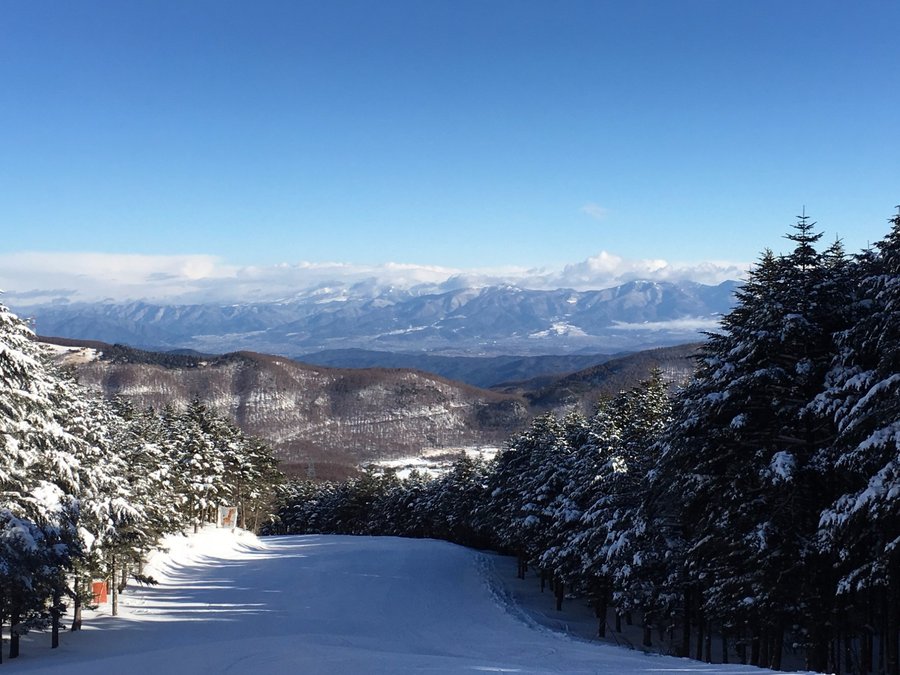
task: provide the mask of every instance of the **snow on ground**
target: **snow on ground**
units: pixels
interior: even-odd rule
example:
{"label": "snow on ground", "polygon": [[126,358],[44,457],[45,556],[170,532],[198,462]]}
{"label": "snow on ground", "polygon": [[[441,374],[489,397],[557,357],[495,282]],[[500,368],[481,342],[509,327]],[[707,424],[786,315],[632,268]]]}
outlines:
{"label": "snow on ground", "polygon": [[50,343],[41,343],[42,348],[55,359],[59,363],[64,366],[75,366],[97,360],[100,356],[100,352],[94,348],[58,345]]}
{"label": "snow on ground", "polygon": [[532,673],[680,673],[689,672],[756,675],[765,671],[747,666],[714,666],[592,642],[546,628],[513,603],[502,576],[508,559],[442,542],[381,537],[297,536],[258,539],[247,533],[210,529],[191,537],[169,538],[169,553],[156,555],[146,570],[160,581],[158,587],[130,587],[122,597],[121,615],[113,618],[106,610],[85,613],[85,631],[62,634],[60,649],[50,651],[48,634],[30,634],[23,642],[22,656],[1,666],[10,672],[83,674],[276,673]]}
{"label": "snow on ground", "polygon": [[452,468],[453,464],[460,456],[465,455],[472,459],[481,460],[490,460],[499,452],[499,448],[492,446],[466,446],[455,448],[434,448],[426,449],[414,456],[409,456],[372,462],[371,466],[378,468],[394,470],[398,478],[407,479],[414,470],[432,477],[438,477],[444,475]]}

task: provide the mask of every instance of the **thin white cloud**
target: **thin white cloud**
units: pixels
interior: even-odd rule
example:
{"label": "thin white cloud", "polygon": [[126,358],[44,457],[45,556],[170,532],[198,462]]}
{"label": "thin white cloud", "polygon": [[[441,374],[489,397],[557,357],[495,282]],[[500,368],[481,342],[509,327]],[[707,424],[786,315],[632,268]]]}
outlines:
{"label": "thin white cloud", "polygon": [[626,259],[602,250],[600,253],[583,261],[565,266],[558,274],[551,277],[550,285],[557,287],[570,287],[581,290],[593,288],[605,288],[638,279],[675,282],[688,280],[710,285],[714,285],[730,279],[742,279],[751,265],[744,263],[708,261],[699,263],[680,263],[670,262],[663,259]]}
{"label": "thin white cloud", "polygon": [[[8,298],[24,300],[31,294],[44,290],[55,298],[71,301],[109,299],[117,300],[150,297],[174,297],[189,291],[197,284],[230,279],[236,274],[237,268],[223,264],[219,259],[208,255],[152,255],[95,253],[25,252],[0,255],[0,285],[5,286]],[[49,289],[65,289],[52,294]]]}
{"label": "thin white cloud", "polygon": [[7,290],[2,302],[15,306],[27,306],[50,301],[60,302],[145,300],[165,303],[230,302],[285,300],[317,289],[324,294],[337,289],[354,287],[355,291],[376,294],[388,286],[402,291],[417,288],[422,292],[437,292],[468,287],[508,284],[531,289],[571,288],[581,290],[608,288],[635,279],[666,281],[690,280],[710,284],[743,277],[750,265],[724,262],[704,262],[697,264],[678,264],[659,259],[631,260],[603,251],[596,255],[558,269],[530,269],[515,267],[488,269],[464,269],[391,262],[378,265],[364,265],[335,262],[302,262],[263,266],[236,266],[210,255],[177,255],[173,256],[95,253],[42,253],[36,252],[0,254],[0,288]]}
{"label": "thin white cloud", "polygon": [[613,330],[630,331],[664,331],[670,333],[675,332],[696,333],[700,331],[714,331],[719,328],[719,320],[706,317],[685,317],[678,319],[665,321],[630,323],[618,321],[611,326]]}
{"label": "thin white cloud", "polygon": [[609,216],[610,210],[596,203],[590,202],[582,206],[580,210],[583,213],[598,221],[603,221]]}

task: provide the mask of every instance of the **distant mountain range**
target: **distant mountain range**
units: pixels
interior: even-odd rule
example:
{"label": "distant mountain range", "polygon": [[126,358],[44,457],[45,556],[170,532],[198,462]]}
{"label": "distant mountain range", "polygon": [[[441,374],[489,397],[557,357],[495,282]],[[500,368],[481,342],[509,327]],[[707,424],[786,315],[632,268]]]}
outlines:
{"label": "distant mountain range", "polygon": [[363,349],[385,352],[426,353],[433,355],[528,356],[551,354],[608,354],[695,341],[699,331],[713,329],[719,316],[730,311],[738,281],[709,286],[693,282],[633,281],[614,288],[593,291],[555,290],[528,290],[511,286],[447,289],[416,287],[405,289],[364,285],[319,287],[280,301],[233,304],[164,305],[145,302],[51,303],[12,309],[33,320],[36,332],[45,335],[94,340],[162,350],[189,349],[211,354],[245,350],[295,357],[325,350]]}

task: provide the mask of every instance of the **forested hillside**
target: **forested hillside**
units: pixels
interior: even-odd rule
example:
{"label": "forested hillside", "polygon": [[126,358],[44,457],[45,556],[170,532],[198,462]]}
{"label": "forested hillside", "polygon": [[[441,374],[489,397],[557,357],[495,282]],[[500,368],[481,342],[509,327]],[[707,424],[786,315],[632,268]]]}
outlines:
{"label": "forested hillside", "polygon": [[602,618],[610,607],[617,621],[639,615],[645,626],[644,638],[676,653],[710,661],[714,635],[725,658],[782,668],[786,651],[802,653],[810,670],[900,674],[900,225],[900,216],[893,217],[889,234],[871,249],[850,257],[837,242],[820,251],[814,225],[804,215],[787,235],[793,250],[784,256],[765,251],[738,295],[738,304],[699,350],[698,371],[689,384],[670,400],[659,372],[638,387],[600,405],[592,415],[541,416],[488,464],[462,458],[450,473],[433,481],[417,474],[406,480],[375,471],[345,484],[290,483],[282,490],[276,531],[374,533],[440,538],[517,553],[522,570],[535,565],[563,602],[565,588],[591,598]]}
{"label": "forested hillside", "polygon": [[655,369],[660,370],[664,379],[673,390],[685,385],[695,371],[699,342],[682,345],[645,350],[611,359],[599,364],[564,375],[539,377],[520,382],[513,382],[491,387],[495,391],[510,395],[522,396],[534,413],[557,412],[574,409],[586,414],[590,414],[600,398],[613,396],[648,378]]}
{"label": "forested hillside", "polygon": [[254,529],[268,517],[274,485],[281,478],[269,448],[195,401],[185,408],[167,407],[157,411],[135,409],[122,401],[106,402],[88,393],[51,365],[44,350],[24,324],[0,304],[0,628],[9,627],[9,658],[19,656],[20,636],[33,629],[50,627],[52,644],[56,647],[63,614],[72,609],[72,631],[81,628],[81,608],[92,600],[91,579],[108,579],[115,613],[117,595],[132,577],[152,584],[141,572],[144,558],[164,534],[215,520],[218,505],[238,506],[240,523]]}
{"label": "forested hillside", "polygon": [[477,388],[426,373],[395,369],[337,369],[299,363],[286,358],[245,352],[206,357],[149,352],[116,345],[99,345],[95,354],[64,354],[59,361],[72,367],[80,384],[108,398],[123,397],[139,408],[152,406],[158,409],[168,403],[184,406],[197,397],[216,413],[233,421],[247,434],[266,439],[287,471],[323,478],[342,478],[356,473],[359,464],[388,458],[415,457],[427,450],[454,452],[465,446],[496,446],[529,421],[526,405],[520,398]]}
{"label": "forested hillside", "polygon": [[[462,447],[497,446],[525,425],[533,415],[576,408],[588,414],[600,397],[613,395],[648,377],[653,368],[659,367],[672,387],[684,384],[694,370],[697,344],[649,350],[621,357],[571,374],[544,377],[483,390],[425,372],[394,368],[335,368],[305,364],[279,357],[245,352],[221,355],[207,355],[144,351],[125,346],[60,338],[40,338],[63,349],[57,356],[57,363],[73,370],[78,382],[108,398],[122,397],[138,407],[161,407],[168,403],[186,405],[196,396],[217,413],[234,421],[244,432],[267,440],[286,471],[329,480],[355,474],[359,465],[374,461],[419,456],[422,452],[457,454]],[[498,359],[460,359],[490,364]],[[561,357],[560,363],[571,363],[572,357]],[[512,356],[512,364],[523,360]]]}

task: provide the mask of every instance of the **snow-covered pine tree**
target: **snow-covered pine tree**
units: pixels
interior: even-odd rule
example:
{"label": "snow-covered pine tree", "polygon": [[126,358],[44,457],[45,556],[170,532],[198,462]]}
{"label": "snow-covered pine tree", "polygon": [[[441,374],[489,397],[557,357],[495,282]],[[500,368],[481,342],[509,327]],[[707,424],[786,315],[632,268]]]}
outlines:
{"label": "snow-covered pine tree", "polygon": [[[84,441],[76,450],[79,476],[77,497],[78,509],[77,525],[81,546],[73,568],[74,584],[69,593],[75,600],[75,613],[80,620],[80,604],[87,595],[88,585],[83,581],[87,577],[113,577],[108,566],[108,555],[115,547],[113,542],[126,536],[127,530],[140,529],[144,511],[133,499],[127,483],[122,480],[126,470],[126,464],[113,450],[110,440],[110,430],[115,417],[102,400],[82,392],[78,399],[71,402],[61,423],[68,431]],[[58,616],[54,614],[54,643],[58,633]]]}
{"label": "snow-covered pine tree", "polygon": [[225,463],[221,447],[217,446],[215,435],[210,433],[211,415],[206,405],[196,396],[181,414],[168,414],[164,417],[168,435],[167,442],[172,444],[176,450],[178,470],[183,491],[184,513],[196,532],[202,523],[213,522],[215,508],[227,499],[228,494],[224,483]]}
{"label": "snow-covered pine tree", "polygon": [[543,582],[549,582],[553,591],[557,610],[561,610],[565,590],[572,580],[567,580],[552,563],[548,552],[563,544],[565,527],[563,520],[574,515],[570,510],[573,481],[578,463],[578,452],[572,442],[581,442],[586,424],[579,412],[571,412],[562,420],[552,418],[553,426],[542,428],[542,418],[538,418],[535,430],[528,442],[535,443],[531,455],[533,463],[528,483],[522,489],[523,503],[519,506],[523,517],[519,525],[528,563],[537,566]]}
{"label": "snow-covered pine tree", "polygon": [[604,451],[594,479],[593,501],[585,509],[582,520],[586,527],[577,544],[581,552],[583,577],[587,580],[599,612],[605,620],[607,599],[613,599],[619,614],[639,610],[644,618],[646,643],[650,625],[659,622],[658,608],[651,602],[631,571],[643,559],[635,526],[645,498],[645,476],[656,464],[656,442],[669,421],[671,407],[666,384],[659,369],[655,369],[648,378],[630,391],[619,394],[593,423],[606,429],[607,439],[603,446]]}
{"label": "snow-covered pine tree", "polygon": [[554,471],[568,451],[563,427],[553,414],[548,413],[535,418],[529,428],[511,439],[504,450],[496,457],[490,475],[487,489],[490,499],[480,515],[481,527],[495,535],[500,546],[519,556],[519,575],[523,577],[529,563],[538,559],[543,551],[551,521],[551,513],[547,510],[561,486],[563,480]]}
{"label": "snow-covered pine tree", "polygon": [[66,575],[80,551],[81,543],[77,526],[79,514],[80,466],[78,457],[86,448],[85,441],[69,432],[64,425],[78,398],[69,383],[62,380],[45,365],[39,345],[33,341],[30,329],[4,306],[0,304],[0,525],[0,576],[4,577],[0,590],[0,626],[8,619],[11,626],[10,657],[19,656],[19,635],[36,626],[45,626],[53,618],[58,619],[66,589]]}
{"label": "snow-covered pine tree", "polygon": [[253,437],[247,437],[241,434],[241,452],[234,465],[233,482],[233,489],[240,511],[241,526],[257,533],[264,523],[270,521],[273,516],[272,511],[276,487],[284,480],[284,476],[278,467],[278,462],[271,449],[264,441]]}
{"label": "snow-covered pine tree", "polygon": [[[430,532],[427,536],[437,537],[468,546],[485,546],[488,542],[486,533],[479,531],[473,515],[478,505],[486,499],[487,466],[483,460],[463,454],[453,464],[449,471],[429,483],[427,487],[427,501],[422,505],[430,516],[431,522]],[[403,483],[403,489],[408,489],[408,480]]]}
{"label": "snow-covered pine tree", "polygon": [[318,527],[315,516],[315,510],[319,497],[331,487],[331,483],[317,483],[304,479],[294,479],[277,486],[274,504],[274,519],[263,527],[262,533],[268,535],[317,533],[326,531]]}
{"label": "snow-covered pine tree", "polygon": [[[858,300],[854,325],[838,335],[838,352],[828,379],[829,387],[816,402],[817,407],[833,414],[840,430],[833,452],[834,472],[842,478],[842,492],[822,514],[821,527],[826,549],[838,559],[840,575],[837,587],[848,612],[862,612],[853,623],[876,626],[884,649],[884,672],[900,675],[900,499],[900,214],[891,219],[891,231],[871,251],[859,256]],[[872,666],[874,662],[872,632],[862,631],[861,663]]]}
{"label": "snow-covered pine tree", "polygon": [[590,592],[584,585],[583,566],[583,552],[579,546],[580,538],[590,527],[582,521],[583,512],[595,499],[602,459],[606,455],[603,451],[611,441],[609,429],[597,422],[607,408],[607,401],[601,401],[590,421],[577,412],[571,412],[562,420],[567,445],[572,451],[564,456],[564,466],[560,467],[560,473],[565,482],[548,507],[551,519],[547,545],[538,562],[540,568],[554,577],[558,577],[571,587]]}
{"label": "snow-covered pine tree", "polygon": [[[662,459],[649,488],[664,503],[655,509],[660,531],[669,530],[669,538],[684,541],[685,560],[674,558],[665,578],[681,581],[685,615],[700,628],[712,620],[729,632],[747,634],[751,640],[751,662],[779,667],[785,631],[792,626],[819,627],[828,625],[828,594],[822,571],[825,565],[814,545],[819,509],[830,498],[817,459],[832,433],[827,420],[812,413],[806,406],[821,389],[832,351],[831,335],[843,322],[843,306],[831,304],[839,296],[828,286],[825,262],[814,246],[820,237],[803,215],[788,238],[794,243],[793,253],[777,258],[767,250],[737,295],[737,306],[722,321],[720,332],[710,336],[702,350],[698,375],[680,399],[674,423],[664,441]],[[828,646],[828,633],[812,631],[804,637],[810,642],[810,667],[821,667],[822,646]],[[682,525],[672,527],[672,513]]]}
{"label": "snow-covered pine tree", "polygon": [[282,479],[277,462],[270,448],[260,440],[245,435],[236,424],[212,410],[196,396],[182,413],[167,408],[162,415],[163,437],[157,442],[174,454],[174,466],[163,463],[166,486],[181,493],[186,517],[197,527],[204,522],[211,522],[215,519],[217,506],[230,505],[239,507],[240,524],[246,527],[249,523],[255,530],[269,515],[268,510],[275,496],[274,488]]}
{"label": "snow-covered pine tree", "polygon": [[366,466],[360,476],[338,485],[331,504],[324,503],[326,512],[330,518],[331,524],[328,531],[346,534],[372,534],[373,524],[378,522],[378,517],[372,518],[377,512],[379,504],[384,503],[385,497],[400,483],[394,470],[384,471],[374,466]]}
{"label": "snow-covered pine tree", "polygon": [[415,538],[433,536],[436,529],[432,512],[431,501],[433,500],[434,482],[430,476],[414,470],[406,479],[394,481],[391,477],[386,487],[381,493],[368,516],[367,526],[372,533]]}

